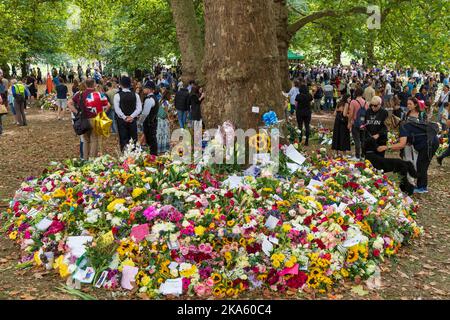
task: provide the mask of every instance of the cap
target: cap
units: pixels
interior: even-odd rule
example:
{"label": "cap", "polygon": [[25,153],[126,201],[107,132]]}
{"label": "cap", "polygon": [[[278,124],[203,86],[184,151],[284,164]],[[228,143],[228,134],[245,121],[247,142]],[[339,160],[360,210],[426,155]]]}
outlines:
{"label": "cap", "polygon": [[147,81],[144,86],[144,88],[151,89],[155,90],[156,88],[155,83],[152,81]]}

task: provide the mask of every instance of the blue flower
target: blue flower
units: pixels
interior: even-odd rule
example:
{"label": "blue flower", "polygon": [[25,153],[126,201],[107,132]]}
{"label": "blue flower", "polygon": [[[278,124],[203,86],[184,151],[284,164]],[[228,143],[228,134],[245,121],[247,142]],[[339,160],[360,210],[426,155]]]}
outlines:
{"label": "blue flower", "polygon": [[265,113],[262,118],[266,126],[269,126],[274,125],[278,123],[278,119],[276,114],[274,111],[270,111],[270,112]]}

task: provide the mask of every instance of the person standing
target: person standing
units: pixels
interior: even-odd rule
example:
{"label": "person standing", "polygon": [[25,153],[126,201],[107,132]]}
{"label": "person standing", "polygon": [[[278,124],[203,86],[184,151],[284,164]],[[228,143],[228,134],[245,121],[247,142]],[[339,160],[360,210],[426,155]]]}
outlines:
{"label": "person standing", "polygon": [[84,115],[89,121],[91,125],[91,129],[89,131],[82,135],[83,147],[83,159],[88,160],[97,157],[98,147],[98,137],[95,133],[93,129],[93,120],[97,114],[91,110],[91,108],[87,106],[88,102],[87,99],[89,95],[95,92],[95,83],[93,79],[87,79],[85,83],[86,85],[86,90],[82,92],[81,91],[72,98],[73,104],[78,107],[78,110],[83,111]]}
{"label": "person standing", "polygon": [[121,152],[125,149],[126,145],[130,143],[131,139],[135,144],[138,139],[136,118],[142,113],[142,104],[139,95],[130,91],[131,83],[131,79],[125,76],[121,78],[121,83],[122,90],[117,93],[114,97],[114,105],[115,113],[117,117],[117,121]]}
{"label": "person standing", "polygon": [[168,90],[163,90],[161,98],[159,102],[159,109],[157,119],[158,117],[157,134],[158,152],[159,154],[167,152],[170,148],[170,125],[167,114],[168,113],[168,109],[170,105],[170,94]]}
{"label": "person standing", "polygon": [[369,79],[367,89],[366,87],[362,96],[363,97],[365,101],[371,101],[372,99],[376,94],[376,92],[373,86],[373,81]]}
{"label": "person standing", "polygon": [[200,93],[200,89],[198,85],[194,84],[191,90],[191,94],[189,100],[191,119],[193,122],[193,127],[195,131],[195,127],[200,133],[202,129],[202,119],[201,106],[202,100],[200,100],[202,94]]}
{"label": "person standing", "polygon": [[353,139],[355,144],[355,160],[361,160],[361,154],[362,138],[363,134],[361,128],[365,120],[365,112],[367,108],[366,102],[363,97],[363,92],[362,88],[358,86],[355,89],[354,95],[356,96],[356,99],[352,100],[350,104],[349,113],[349,120],[348,127],[352,134]]}
{"label": "person standing", "polygon": [[417,186],[413,193],[428,193],[428,168],[439,146],[439,141],[437,135],[433,137],[432,141],[429,141],[427,131],[427,123],[421,120],[420,119],[420,107],[417,99],[412,97],[408,101],[408,112],[406,120],[400,127],[400,138],[399,143],[389,146],[386,145],[378,147],[378,152],[385,152],[386,150],[399,151],[404,149],[410,143],[418,153],[417,160]]}
{"label": "person standing", "polygon": [[[114,97],[118,92],[116,82],[109,81],[106,85],[107,87],[106,96],[107,96],[110,103],[112,106],[114,103]],[[112,133],[115,134],[118,132],[117,124],[116,119],[115,112],[114,108],[110,108],[110,109],[107,114],[108,117],[113,121],[112,126]]]}
{"label": "person standing", "polygon": [[299,93],[299,88],[300,84],[299,80],[295,80],[292,87],[289,92],[288,95],[290,102],[290,114],[292,115],[295,111],[295,100],[297,96]]}
{"label": "person standing", "polygon": [[[313,98],[309,92],[306,85],[302,85],[299,89],[299,94],[296,98],[296,115],[299,128],[301,132],[300,137],[300,144],[303,139],[303,133],[305,132],[306,139],[305,146],[309,146],[310,128],[310,124],[312,116],[311,103],[313,100]],[[305,127],[305,131],[303,131],[303,126]]]}
{"label": "person standing", "polygon": [[143,110],[140,121],[143,123],[143,130],[145,138],[147,144],[150,148],[150,154],[155,156],[158,154],[157,133],[157,117],[159,109],[159,102],[155,95],[156,86],[153,81],[147,81],[144,87],[143,91],[145,96],[144,99],[144,105]]}
{"label": "person standing", "polygon": [[23,81],[18,81],[12,88],[12,93],[14,97],[14,108],[16,112],[16,122],[17,122],[19,126],[26,126],[27,124],[25,113],[26,95],[26,90],[25,85],[21,82]]}
{"label": "person standing", "polygon": [[37,84],[40,85],[38,84],[43,84],[42,73],[41,69],[38,66],[37,68]]}
{"label": "person standing", "polygon": [[[438,157],[437,156],[437,161],[440,166],[442,166],[443,159],[449,157],[450,157],[450,144],[449,146],[445,152]],[[443,114],[445,117],[446,115],[446,122],[445,124],[447,129],[450,128],[450,116],[449,118],[450,112],[450,103],[446,103],[447,110]]]}
{"label": "person standing", "polygon": [[188,111],[189,111],[189,93],[188,89],[184,88],[184,85],[181,81],[179,84],[179,89],[176,94],[175,97],[175,102],[174,102],[177,113],[180,128],[184,128],[186,124]]}
{"label": "person standing", "polygon": [[63,82],[61,78],[60,77],[59,82],[59,83],[56,87],[57,96],[58,116],[57,120],[61,120],[61,114],[63,114],[63,116],[62,120],[66,120],[64,118],[64,114],[66,110],[67,106],[68,89],[66,85]]}
{"label": "person standing", "polygon": [[[385,122],[389,115],[387,111],[382,108],[382,100],[379,96],[375,96],[370,103],[370,107],[367,111],[365,116],[364,127],[364,135],[362,141],[365,145],[375,145],[379,146],[386,145],[388,140],[388,130]],[[384,158],[385,154],[383,153],[377,153],[375,149],[375,153],[379,156]]]}
{"label": "person standing", "polygon": [[325,85],[324,84],[324,89],[323,89],[325,97],[325,101],[324,110],[327,111],[331,111],[333,105],[334,87],[327,81]]}
{"label": "person standing", "polygon": [[346,151],[347,152],[351,150],[350,136],[350,131],[348,128],[348,115],[349,107],[351,100],[350,95],[345,94],[337,105],[335,115],[335,120],[333,132],[332,143],[332,150],[336,151],[338,157],[342,157],[346,155]]}

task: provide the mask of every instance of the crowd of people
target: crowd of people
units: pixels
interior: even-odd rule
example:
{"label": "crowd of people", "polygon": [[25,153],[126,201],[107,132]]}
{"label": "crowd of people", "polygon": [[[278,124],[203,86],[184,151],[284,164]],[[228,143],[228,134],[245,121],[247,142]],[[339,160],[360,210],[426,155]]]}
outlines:
{"label": "crowd of people", "polygon": [[[86,73],[81,74],[82,68],[78,67],[80,71],[78,79],[65,78],[53,67],[53,76],[49,73],[46,78],[46,84],[45,95],[54,94],[58,120],[66,120],[65,115],[69,112],[73,121],[79,115],[85,117],[90,124],[91,129],[80,135],[80,158],[88,160],[103,154],[103,137],[93,130],[95,117],[104,111],[112,121],[111,134],[118,134],[120,147],[122,151],[131,140],[149,148],[150,154],[157,155],[170,150],[170,131],[173,124],[169,123],[169,119],[173,115],[174,121],[178,116],[178,126],[184,128],[202,124],[201,105],[204,99],[203,89],[193,81],[185,84],[180,79],[179,68],[168,68],[157,64],[152,73],[148,73],[141,79],[124,76],[110,76],[102,75],[101,70],[95,66],[93,75],[89,65],[86,69]],[[2,103],[8,103],[8,107],[15,116],[15,124],[22,126],[27,125],[25,111],[29,102],[37,97],[37,81],[31,72],[30,76],[18,81],[14,78],[9,81],[0,73],[0,91],[2,98]]]}
{"label": "crowd of people", "polygon": [[[311,131],[310,126],[312,115],[334,110],[335,118],[332,143],[332,150],[340,157],[346,156],[355,160],[367,159],[378,169],[397,172],[403,177],[402,189],[410,194],[428,192],[427,171],[439,145],[437,135],[439,131],[434,123],[439,123],[444,132],[449,124],[449,77],[441,73],[420,73],[414,70],[398,71],[386,69],[367,69],[353,63],[350,67],[326,67],[300,68],[296,69],[293,87],[287,95],[290,105],[288,109],[292,115],[295,111],[298,126],[301,131],[300,140],[305,136],[305,146],[309,144]],[[401,151],[402,162],[384,157],[386,150]],[[398,133],[400,143],[389,145],[388,137],[389,131]],[[437,160],[440,165],[450,153],[448,149]],[[418,178],[416,185],[412,186],[407,176]],[[352,139],[354,144],[354,154],[350,155]],[[414,164],[413,171],[409,163]]]}
{"label": "crowd of people", "polygon": [[[353,62],[350,66],[297,68],[292,72],[293,88],[285,94],[289,101],[287,112],[288,119],[295,115],[301,133],[300,142],[305,137],[305,146],[309,145],[312,115],[334,112],[335,118],[332,142],[332,148],[338,157],[346,157],[356,160],[367,159],[380,169],[398,172],[404,177],[402,187],[409,193],[428,193],[427,171],[438,146],[437,137],[431,120],[440,123],[444,132],[449,124],[449,108],[450,96],[449,77],[441,73],[421,72],[414,70],[367,69]],[[104,76],[100,68],[88,66],[84,72],[80,65],[77,69],[78,80],[70,68],[65,78],[66,70],[53,68],[46,78],[46,94],[56,92],[56,104],[58,108],[58,120],[65,120],[66,110],[70,110],[72,119],[81,114],[88,119],[91,129],[80,135],[80,158],[88,160],[103,154],[102,138],[93,128],[93,119],[103,111],[113,121],[111,132],[119,135],[119,147],[122,151],[131,140],[148,146],[151,154],[156,155],[169,151],[171,126],[169,119],[171,115],[176,116],[180,128],[202,126],[201,105],[205,97],[203,90],[194,80],[184,84],[180,79],[179,68],[167,68],[157,64],[152,73],[145,74],[142,78],[123,76]],[[27,126],[26,113],[27,102],[37,98],[37,86],[42,80],[39,68],[21,80],[7,80],[0,71],[0,94],[2,103],[8,105],[15,117],[15,123],[20,126]],[[414,163],[414,171],[409,165],[384,157],[387,150],[401,151],[403,161]],[[389,145],[389,129],[400,137],[399,143]],[[440,165],[450,154],[448,150],[436,159]],[[407,179],[407,175],[417,177],[417,183],[413,188]],[[353,142],[354,153],[350,154]],[[0,113],[0,134],[2,130]]]}

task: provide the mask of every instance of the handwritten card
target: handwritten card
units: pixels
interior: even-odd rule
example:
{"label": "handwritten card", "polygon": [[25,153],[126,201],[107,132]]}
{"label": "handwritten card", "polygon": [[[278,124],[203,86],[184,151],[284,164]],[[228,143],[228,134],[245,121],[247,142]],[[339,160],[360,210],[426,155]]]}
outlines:
{"label": "handwritten card", "polygon": [[359,234],[354,237],[350,239],[348,239],[341,245],[346,248],[350,248],[358,244],[362,241],[362,235]]}
{"label": "handwritten card", "polygon": [[293,173],[299,170],[300,169],[300,165],[293,163],[288,163],[290,162],[286,163],[287,167],[291,173]]}
{"label": "handwritten card", "polygon": [[270,236],[269,238],[270,239],[268,240],[274,244],[278,245],[279,244],[279,240],[275,237]]}
{"label": "handwritten card", "polygon": [[373,204],[377,203],[378,202],[376,198],[366,190],[365,189],[363,196],[368,203]]}
{"label": "handwritten card", "polygon": [[273,251],[273,245],[266,237],[263,241],[262,246],[262,251],[268,256],[270,256],[272,251]]}
{"label": "handwritten card", "polygon": [[163,283],[161,285],[159,290],[161,294],[166,295],[181,295],[183,287],[182,278],[179,278],[175,279],[168,279]]}
{"label": "handwritten card", "polygon": [[279,221],[279,219],[273,216],[269,216],[269,217],[266,222],[265,225],[268,229],[273,230],[277,225]]}
{"label": "handwritten card", "polygon": [[135,278],[139,270],[139,268],[130,266],[124,266],[123,269],[122,273],[121,284],[122,288],[129,290],[132,290],[133,288],[132,282],[135,282]]}
{"label": "handwritten card", "polygon": [[306,158],[297,151],[293,145],[291,145],[287,148],[286,152],[286,156],[290,159],[295,162],[299,165],[302,165],[306,160]]}
{"label": "handwritten card", "polygon": [[149,234],[149,228],[148,224],[142,224],[144,225],[135,226],[132,228],[131,233],[131,238],[133,238],[136,242],[140,242],[144,240]]}
{"label": "handwritten card", "polygon": [[260,112],[260,111],[259,107],[255,106],[253,106],[252,109],[252,113],[254,113],[259,114]]}
{"label": "handwritten card", "polygon": [[52,224],[52,220],[51,220],[47,218],[43,218],[36,226],[37,229],[42,232],[47,230],[50,226]]}
{"label": "handwritten card", "polygon": [[40,211],[39,209],[39,211],[34,208],[32,208],[32,209],[28,211],[27,216],[27,217],[34,218]]}

